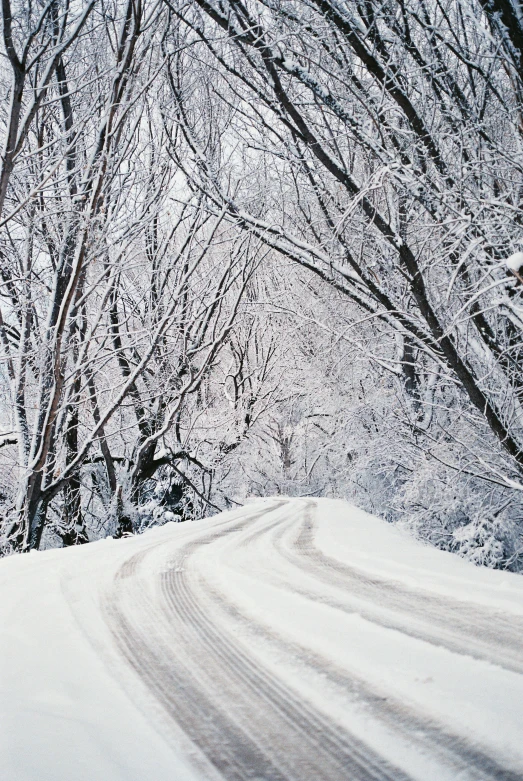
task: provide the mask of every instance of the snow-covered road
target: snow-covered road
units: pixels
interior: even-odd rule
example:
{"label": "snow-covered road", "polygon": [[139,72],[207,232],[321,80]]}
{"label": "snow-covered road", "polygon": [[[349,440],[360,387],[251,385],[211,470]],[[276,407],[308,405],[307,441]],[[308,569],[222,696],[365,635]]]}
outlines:
{"label": "snow-covered road", "polygon": [[128,540],[99,542],[82,548],[16,557],[0,562],[0,618],[3,627],[0,657],[0,778],[4,781],[265,781],[404,781],[470,781],[523,779],[523,577],[481,569],[416,542],[402,532],[340,501],[271,499],[201,522],[167,526]]}

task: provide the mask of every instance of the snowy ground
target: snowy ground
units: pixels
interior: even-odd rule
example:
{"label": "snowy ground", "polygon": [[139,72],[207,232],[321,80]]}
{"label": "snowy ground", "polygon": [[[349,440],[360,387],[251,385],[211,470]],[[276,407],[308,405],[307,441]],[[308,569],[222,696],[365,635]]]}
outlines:
{"label": "snowy ground", "polygon": [[394,528],[340,501],[275,499],[262,501],[203,522],[166,526],[129,540],[100,542],[79,548],[16,557],[0,562],[0,780],[11,781],[350,781],[418,779],[422,781],[523,780],[523,577],[479,569],[455,557],[417,543]]}

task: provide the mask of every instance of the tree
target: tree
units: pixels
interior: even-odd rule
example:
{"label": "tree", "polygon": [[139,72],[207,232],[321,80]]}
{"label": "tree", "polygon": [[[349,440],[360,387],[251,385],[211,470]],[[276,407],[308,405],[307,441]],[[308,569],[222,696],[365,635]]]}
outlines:
{"label": "tree", "polygon": [[523,376],[520,249],[522,176],[521,21],[515,5],[495,0],[367,0],[343,5],[327,0],[193,0],[188,4],[123,2],[90,6],[78,17],[56,0],[37,19],[32,10],[15,23],[9,4],[4,9],[4,42],[10,69],[12,108],[5,116],[4,197],[0,336],[2,340],[4,405],[14,422],[1,441],[19,481],[17,505],[7,509],[16,546],[37,546],[46,527],[68,544],[86,540],[102,514],[112,534],[143,528],[168,514],[197,514],[243,500],[250,489],[349,495],[392,520],[409,516],[433,536],[423,495],[442,496],[450,479],[470,510],[448,512],[463,526],[482,516],[517,521],[523,464]]}
{"label": "tree", "polygon": [[[161,153],[168,138],[155,106],[157,96],[151,88],[163,66],[162,52],[153,43],[162,37],[162,7],[128,0],[86,33],[69,60],[57,55],[53,84],[46,82],[46,98],[30,116],[23,141],[24,155],[12,172],[7,196],[18,203],[4,228],[2,333],[9,409],[13,432],[1,440],[4,446],[18,445],[18,493],[4,523],[7,550],[38,548],[48,526],[68,545],[87,541],[86,515],[110,513],[118,533],[133,530],[132,505],[139,503],[142,487],[163,467],[191,458],[186,451],[156,457],[157,446],[175,424],[187,397],[196,392],[228,334],[254,263],[220,217],[212,218],[177,176],[176,166]],[[40,26],[50,27],[55,39],[62,40],[58,5],[51,5]],[[86,62],[97,62],[94,74],[85,70]],[[5,17],[4,26],[9,37],[9,19]]]}
{"label": "tree", "polygon": [[[519,471],[523,463],[518,418],[521,356],[518,345],[518,330],[505,307],[493,308],[494,290],[511,285],[499,263],[516,243],[520,230],[517,212],[521,168],[519,130],[512,117],[516,96],[494,42],[481,23],[481,9],[469,4],[362,3],[343,11],[330,2],[244,5],[234,0],[219,8],[202,0],[197,2],[204,16],[189,8],[182,18],[214,56],[223,73],[223,94],[235,93],[241,102],[238,113],[252,133],[265,132],[272,139],[274,157],[284,155],[288,174],[295,179],[297,193],[306,186],[317,202],[316,213],[304,214],[313,248],[302,247],[284,224],[275,226],[234,202],[207,171],[202,186],[229,204],[230,212],[279,249],[295,256],[348,293],[361,307],[392,324],[413,345],[449,370]],[[225,33],[216,44],[205,14]],[[381,257],[387,273],[375,273],[373,257]],[[409,69],[408,84],[401,74]],[[485,380],[485,366],[492,380]]]}

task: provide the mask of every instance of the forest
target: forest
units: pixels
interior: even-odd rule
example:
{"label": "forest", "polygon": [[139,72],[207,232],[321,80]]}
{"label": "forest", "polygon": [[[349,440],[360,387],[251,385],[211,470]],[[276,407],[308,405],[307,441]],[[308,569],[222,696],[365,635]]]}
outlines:
{"label": "forest", "polygon": [[239,506],[250,496],[341,497],[437,546],[492,568],[523,572],[523,15],[518,0],[2,0],[0,212],[0,549],[2,555],[135,534],[162,523],[197,519]]}

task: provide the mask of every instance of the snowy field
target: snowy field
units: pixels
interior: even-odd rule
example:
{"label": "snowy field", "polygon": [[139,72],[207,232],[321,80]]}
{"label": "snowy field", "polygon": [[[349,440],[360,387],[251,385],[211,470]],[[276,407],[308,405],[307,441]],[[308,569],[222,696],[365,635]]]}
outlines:
{"label": "snowy field", "polygon": [[0,562],[0,741],[0,778],[4,781],[350,781],[390,780],[467,781],[523,779],[523,577],[477,568],[456,557],[419,544],[396,529],[344,503],[327,500],[277,500],[260,501],[202,522],[163,526],[139,537],[11,558]]}

